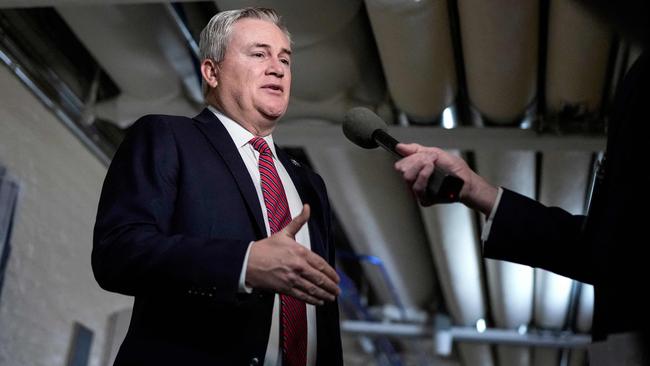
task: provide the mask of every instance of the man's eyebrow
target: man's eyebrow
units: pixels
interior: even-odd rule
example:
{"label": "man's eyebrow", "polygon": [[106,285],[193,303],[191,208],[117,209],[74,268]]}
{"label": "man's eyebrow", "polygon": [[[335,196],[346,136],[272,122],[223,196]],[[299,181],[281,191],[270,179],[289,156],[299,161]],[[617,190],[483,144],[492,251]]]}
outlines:
{"label": "man's eyebrow", "polygon": [[[260,48],[271,49],[271,47],[269,44],[261,43],[255,43],[251,45],[251,48]],[[291,56],[292,52],[291,50],[286,48],[282,48],[280,53],[284,53]]]}
{"label": "man's eyebrow", "polygon": [[263,43],[253,43],[251,46],[251,48],[271,48],[271,46],[267,44]]}

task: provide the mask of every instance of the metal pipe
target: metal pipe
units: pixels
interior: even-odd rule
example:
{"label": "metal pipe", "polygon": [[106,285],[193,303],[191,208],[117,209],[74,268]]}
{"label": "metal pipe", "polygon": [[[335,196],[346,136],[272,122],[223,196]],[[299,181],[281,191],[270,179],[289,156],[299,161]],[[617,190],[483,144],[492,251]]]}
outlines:
{"label": "metal pipe", "polygon": [[192,52],[192,54],[196,60],[200,60],[200,54],[199,47],[196,41],[192,35],[187,25],[181,17],[178,12],[174,5],[169,3],[165,3],[164,6],[170,18],[173,22],[176,28],[184,39],[188,47]]}
{"label": "metal pipe", "polygon": [[529,333],[522,334],[515,330],[497,329],[487,329],[483,332],[479,332],[475,329],[470,327],[452,327],[449,331],[453,340],[459,342],[469,342],[514,345],[543,347],[560,348],[585,348],[591,341],[591,336],[582,334],[575,334],[568,332],[551,332]]}
{"label": "metal pipe", "polygon": [[345,320],[341,324],[341,331],[354,335],[383,336],[409,338],[443,337],[451,342],[465,342],[491,344],[498,344],[560,348],[585,348],[591,341],[591,336],[584,334],[579,334],[563,331],[559,332],[549,331],[522,333],[516,330],[492,328],[488,328],[480,332],[474,327],[461,327],[457,326],[441,329],[428,324],[391,323]]}

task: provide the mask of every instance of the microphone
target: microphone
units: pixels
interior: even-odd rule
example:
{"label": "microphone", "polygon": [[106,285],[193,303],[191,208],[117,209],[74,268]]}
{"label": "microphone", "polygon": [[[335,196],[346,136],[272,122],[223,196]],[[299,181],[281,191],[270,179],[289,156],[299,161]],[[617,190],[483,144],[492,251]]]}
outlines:
{"label": "microphone", "polygon": [[[367,108],[363,107],[356,107],[351,109],[346,113],[342,127],[344,135],[352,142],[361,147],[367,149],[373,149],[380,146],[391,152],[399,158],[404,157],[396,150],[396,146],[399,142],[386,132],[387,126],[385,122],[373,112]],[[459,194],[464,184],[463,180],[436,167],[433,173],[429,178],[422,201],[426,203],[446,203],[457,202],[459,199]]]}

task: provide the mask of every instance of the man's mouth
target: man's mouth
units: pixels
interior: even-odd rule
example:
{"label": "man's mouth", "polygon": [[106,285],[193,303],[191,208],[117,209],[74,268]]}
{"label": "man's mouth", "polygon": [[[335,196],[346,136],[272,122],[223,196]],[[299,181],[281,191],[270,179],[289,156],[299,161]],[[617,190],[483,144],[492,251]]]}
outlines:
{"label": "man's mouth", "polygon": [[277,84],[266,84],[261,87],[274,93],[281,94],[283,93],[283,88],[281,85]]}

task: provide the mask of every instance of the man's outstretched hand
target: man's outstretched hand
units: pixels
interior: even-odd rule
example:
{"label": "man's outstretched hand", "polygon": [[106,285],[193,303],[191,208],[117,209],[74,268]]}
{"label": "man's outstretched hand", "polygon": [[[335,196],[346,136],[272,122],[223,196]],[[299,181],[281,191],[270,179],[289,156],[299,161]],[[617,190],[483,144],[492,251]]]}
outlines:
{"label": "man's outstretched hand", "polygon": [[295,235],[309,219],[310,213],[310,206],[305,204],[301,213],[297,216],[281,231],[274,234],[267,238],[254,242],[250,250],[246,275],[246,285],[250,287],[267,289],[287,294],[314,305],[321,305],[326,301],[334,301],[340,292],[338,287],[339,277],[333,268],[321,257],[295,241]]}

